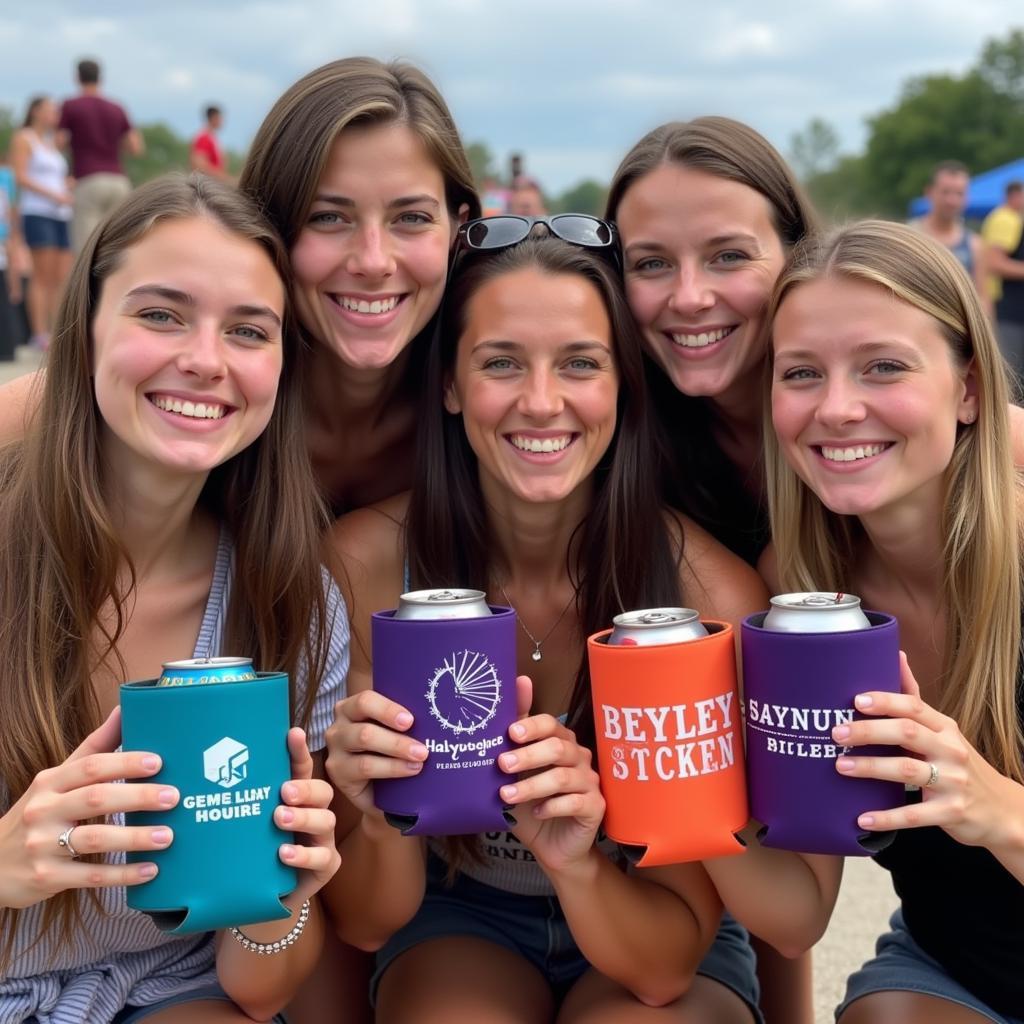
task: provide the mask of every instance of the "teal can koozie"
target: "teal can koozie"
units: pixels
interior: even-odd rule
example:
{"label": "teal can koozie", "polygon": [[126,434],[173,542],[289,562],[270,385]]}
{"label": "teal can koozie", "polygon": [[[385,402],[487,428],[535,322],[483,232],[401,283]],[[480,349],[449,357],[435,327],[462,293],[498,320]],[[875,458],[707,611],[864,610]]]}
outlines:
{"label": "teal can koozie", "polygon": [[279,846],[294,839],[274,824],[273,811],[280,801],[280,788],[290,778],[291,767],[286,738],[290,723],[288,675],[281,673],[255,673],[255,678],[205,682],[201,685],[158,685],[158,680],[130,682],[121,685],[122,749],[151,751],[163,758],[160,772],[149,781],[175,786],[181,795],[177,806],[167,811],[128,812],[125,822],[130,826],[167,826],[173,829],[174,840],[166,850],[127,853],[129,863],[153,861],[159,872],[151,881],[127,888],[127,906],[148,914],[160,930],[177,933],[196,932],[286,918],[290,913],[281,900],[297,886],[297,871],[279,861]]}

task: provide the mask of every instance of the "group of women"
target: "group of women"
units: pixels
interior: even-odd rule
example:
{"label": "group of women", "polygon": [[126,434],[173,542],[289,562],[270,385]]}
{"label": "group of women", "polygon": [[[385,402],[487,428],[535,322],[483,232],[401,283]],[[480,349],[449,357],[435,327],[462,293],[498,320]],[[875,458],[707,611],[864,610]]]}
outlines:
{"label": "group of women", "polygon": [[[899,832],[883,858],[903,901],[875,955],[850,981],[838,1021],[1018,1021],[1024,1011],[1024,805],[1020,684],[1020,514],[1005,369],[970,283],[950,254],[910,228],[870,221],[824,235],[790,170],[757,132],[721,117],[664,125],[625,156],[611,186],[606,218],[482,219],[468,164],[445,101],[417,68],[353,57],[311,72],[280,97],[256,136],[238,191],[204,178],[168,178],[143,186],[94,234],[71,274],[44,375],[4,389],[0,546],[0,631],[11,659],[0,673],[5,727],[0,733],[0,1018],[19,1021],[230,1022],[274,1017],[311,1021],[365,1020],[366,992],[344,1003],[326,993],[355,960],[337,940],[377,954],[368,993],[379,1022],[753,1022],[808,1021],[806,970],[786,968],[825,931],[839,887],[841,860],[749,846],[738,856],[661,868],[626,869],[600,828],[605,807],[595,770],[585,638],[625,609],[686,605],[734,623],[765,606],[770,592],[837,587],[900,619],[904,692],[860,694],[857,720],[835,730],[840,774],[898,780],[920,788],[903,809],[865,814],[861,827]],[[117,683],[157,674],[162,661],[222,651],[288,671],[293,681],[292,779],[282,789],[274,820],[302,838],[279,853],[302,873],[287,919],[214,934],[169,937],[125,905],[125,888],[153,877],[157,864],[124,855],[173,843],[169,828],[126,828],[122,812],[174,806],[178,792],[146,782],[160,767],[154,752],[120,750]],[[410,712],[373,691],[369,617],[411,588],[474,586],[518,616],[519,714],[500,764],[517,824],[504,834],[423,840],[396,832],[373,806],[373,780],[415,776],[428,756]],[[770,998],[760,999],[750,935],[756,936]],[[892,747],[892,756],[857,756],[864,745]],[[293,938],[267,957],[252,948]]]}

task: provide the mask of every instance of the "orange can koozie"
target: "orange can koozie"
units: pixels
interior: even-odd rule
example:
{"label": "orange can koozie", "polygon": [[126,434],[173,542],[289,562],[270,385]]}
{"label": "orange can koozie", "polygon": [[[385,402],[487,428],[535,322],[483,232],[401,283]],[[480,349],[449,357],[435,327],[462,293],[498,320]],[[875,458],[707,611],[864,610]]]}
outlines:
{"label": "orange can koozie", "polygon": [[[590,636],[588,645],[599,776],[607,807],[603,830],[618,843],[629,860],[642,867],[693,861],[743,852],[744,846],[735,836],[749,821],[733,629],[729,623],[706,620],[694,623],[702,634],[674,642],[666,631],[637,640],[616,637],[610,644],[612,629]],[[658,609],[616,617],[616,635],[624,618],[687,610]]]}

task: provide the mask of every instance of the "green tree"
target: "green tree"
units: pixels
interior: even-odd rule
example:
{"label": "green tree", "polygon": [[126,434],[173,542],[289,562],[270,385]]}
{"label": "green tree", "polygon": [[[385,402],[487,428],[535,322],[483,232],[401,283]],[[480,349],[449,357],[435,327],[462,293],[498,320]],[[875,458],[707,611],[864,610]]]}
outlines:
{"label": "green tree", "polygon": [[978,72],[992,87],[998,93],[1024,104],[1024,31],[1016,29],[1004,40],[994,39],[987,42],[982,52],[978,66]]}
{"label": "green tree", "polygon": [[839,157],[839,138],[833,126],[821,118],[815,117],[809,121],[805,128],[791,137],[789,159],[798,176],[805,181],[828,171],[834,167]]}
{"label": "green tree", "polygon": [[805,180],[805,187],[822,218],[829,224],[839,223],[852,218],[879,215],[880,211],[877,199],[870,188],[866,173],[865,158],[860,155],[846,155],[839,158],[832,168],[814,175]]}
{"label": "green tree", "polygon": [[5,162],[8,158],[11,138],[17,127],[11,108],[4,106],[0,106],[0,162]]}
{"label": "green tree", "polygon": [[549,207],[552,213],[564,212],[585,213],[597,216],[602,216],[607,196],[607,186],[592,179],[586,179],[550,200]]}
{"label": "green tree", "polygon": [[126,173],[134,184],[139,184],[168,171],[189,169],[189,142],[177,135],[170,127],[163,123],[155,123],[139,127],[145,144],[145,151],[141,157],[126,157],[124,162]]}
{"label": "green tree", "polygon": [[497,177],[493,161],[493,155],[486,143],[477,141],[466,145],[466,153],[475,181],[478,186],[482,185],[486,179]]}

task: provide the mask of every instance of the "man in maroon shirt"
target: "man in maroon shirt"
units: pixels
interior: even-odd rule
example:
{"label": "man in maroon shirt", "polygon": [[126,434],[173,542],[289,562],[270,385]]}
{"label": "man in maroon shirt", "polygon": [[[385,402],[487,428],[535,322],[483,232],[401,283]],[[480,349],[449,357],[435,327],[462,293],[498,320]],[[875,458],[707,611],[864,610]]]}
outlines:
{"label": "man in maroon shirt", "polygon": [[82,60],[77,67],[80,94],[63,103],[59,128],[70,150],[73,176],[76,180],[72,226],[72,242],[75,250],[79,251],[95,227],[132,189],[121,164],[122,148],[132,155],[140,155],[144,148],[142,137],[131,125],[122,107],[100,95],[100,66],[95,60]]}

